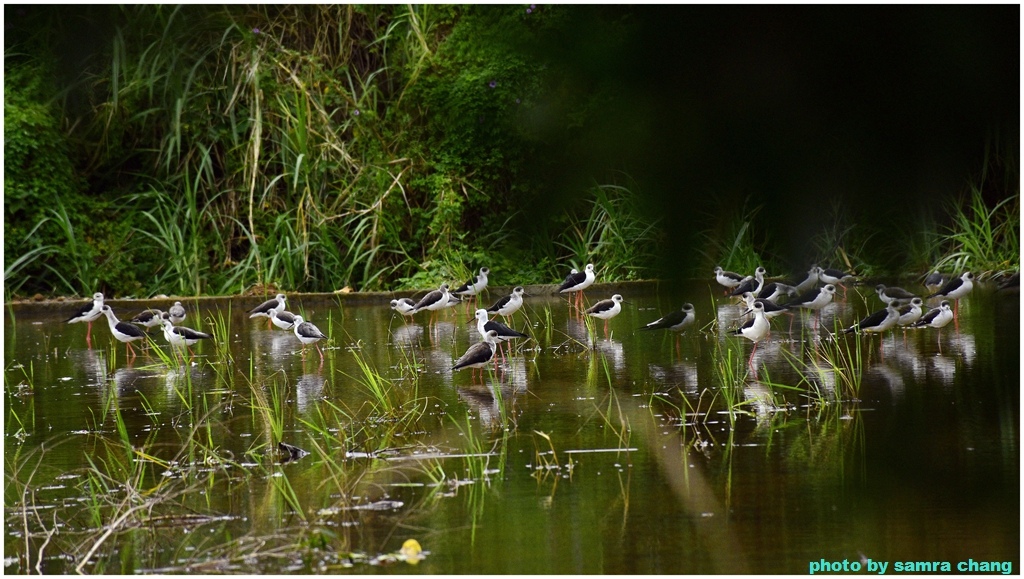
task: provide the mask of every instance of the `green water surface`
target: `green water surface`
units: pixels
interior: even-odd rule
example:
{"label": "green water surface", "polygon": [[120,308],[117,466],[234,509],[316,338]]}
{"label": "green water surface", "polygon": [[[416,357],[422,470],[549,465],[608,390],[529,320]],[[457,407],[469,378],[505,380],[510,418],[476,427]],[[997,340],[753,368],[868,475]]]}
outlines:
{"label": "green water surface", "polygon": [[[259,298],[188,300],[186,326],[213,332],[219,318],[227,343],[196,345],[194,358],[169,362],[149,352],[129,361],[101,318],[93,327],[92,348],[87,347],[85,324],[63,324],[75,304],[5,308],[5,570],[14,573],[186,573],[657,573],[807,573],[812,561],[857,562],[976,561],[1007,562],[1019,574],[1019,297],[980,287],[961,303],[957,326],[839,340],[862,360],[838,371],[822,358],[828,330],[881,307],[870,288],[852,288],[845,302],[828,306],[815,333],[810,316],[778,318],[748,367],[751,343],[718,330],[738,325],[741,309],[704,280],[676,288],[646,284],[615,288],[627,301],[605,339],[602,321],[589,327],[563,298],[535,294],[508,323],[532,336],[482,376],[450,371],[453,361],[479,339],[467,305],[403,320],[382,301],[352,297],[291,296],[288,305],[329,334],[323,363],[314,347],[303,349],[293,335],[244,314]],[[687,301],[696,305],[698,324],[680,336],[636,330]],[[359,360],[382,377],[391,410],[369,392]],[[407,539],[418,540],[426,555],[415,567],[396,555]],[[122,320],[163,302],[110,301]],[[282,441],[311,453],[291,462],[273,448]],[[597,285],[586,292],[589,303],[609,297],[613,291]],[[153,330],[155,347],[170,352],[160,332]],[[860,384],[855,394],[845,390],[852,373]],[[492,288],[487,305],[503,294]]]}

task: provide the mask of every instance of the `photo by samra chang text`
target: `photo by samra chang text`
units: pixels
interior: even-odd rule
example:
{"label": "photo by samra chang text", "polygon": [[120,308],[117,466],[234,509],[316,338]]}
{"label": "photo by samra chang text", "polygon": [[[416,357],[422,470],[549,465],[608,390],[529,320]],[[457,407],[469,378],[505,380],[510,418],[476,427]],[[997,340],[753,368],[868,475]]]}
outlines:
{"label": "photo by samra chang text", "polygon": [[871,573],[880,575],[890,573],[997,573],[1007,575],[1014,573],[1013,562],[1009,561],[978,561],[971,559],[953,562],[947,561],[879,561],[866,558],[857,560],[828,561],[824,559],[809,562],[808,573],[812,575],[819,573]]}

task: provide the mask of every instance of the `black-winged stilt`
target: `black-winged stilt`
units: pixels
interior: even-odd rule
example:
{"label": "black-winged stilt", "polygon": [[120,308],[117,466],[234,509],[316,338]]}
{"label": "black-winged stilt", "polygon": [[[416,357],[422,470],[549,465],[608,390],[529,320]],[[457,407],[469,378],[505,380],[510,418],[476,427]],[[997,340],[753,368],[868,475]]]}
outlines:
{"label": "black-winged stilt", "polygon": [[398,298],[400,299],[391,300],[390,305],[391,309],[406,317],[411,316],[415,310],[415,302],[409,298]]}
{"label": "black-winged stilt", "polygon": [[945,299],[954,301],[954,322],[958,322],[958,307],[959,299],[972,291],[974,275],[970,271],[963,273],[960,277],[951,280],[939,290],[930,295],[926,299],[941,297]]}
{"label": "black-winged stilt", "polygon": [[145,332],[136,326],[126,322],[119,321],[108,304],[101,307],[101,311],[107,318],[111,333],[119,341],[126,344],[126,356],[133,358],[136,356],[134,350],[131,346],[130,342],[144,339],[146,336]]}
{"label": "black-winged stilt", "polygon": [[788,309],[803,309],[810,310],[815,312],[815,330],[816,330],[820,315],[821,310],[834,300],[835,290],[834,284],[827,284],[820,288],[812,289],[807,291],[786,306]]}
{"label": "black-winged stilt", "polygon": [[483,336],[483,341],[472,345],[455,363],[451,369],[457,371],[467,367],[473,369],[482,368],[490,362],[493,358],[496,350],[497,334],[494,330],[489,330]]}
{"label": "black-winged stilt", "polygon": [[167,341],[172,347],[172,354],[174,347],[181,346],[189,350],[189,353],[192,354],[190,347],[201,340],[214,338],[212,335],[185,327],[181,326],[174,326],[166,313],[163,318],[163,330],[164,336]]}
{"label": "black-winged stilt", "polygon": [[716,281],[726,289],[726,292],[733,289],[745,280],[745,278],[739,274],[734,272],[724,270],[721,266],[716,266],[714,270]]}
{"label": "black-winged stilt", "polygon": [[187,314],[185,309],[180,301],[176,301],[168,310],[169,318],[172,323],[176,325],[179,324],[185,320]]}
{"label": "black-winged stilt", "polygon": [[953,314],[948,300],[943,300],[938,307],[931,309],[923,314],[920,319],[910,326],[914,328],[930,327],[938,329],[943,327],[953,320]]}
{"label": "black-winged stilt", "polygon": [[484,291],[488,284],[488,275],[490,270],[486,266],[479,269],[479,274],[455,289],[451,293],[455,295],[468,297],[477,295]]}
{"label": "black-winged stilt", "polygon": [[751,307],[755,316],[739,327],[729,332],[732,335],[740,335],[755,343],[747,363],[752,367],[752,360],[757,348],[758,343],[766,337],[770,330],[770,325],[764,313],[764,306],[762,302],[755,301]]}
{"label": "black-winged stilt", "polygon": [[443,282],[438,290],[434,290],[428,293],[415,304],[412,313],[415,314],[422,310],[436,311],[447,307],[450,300],[449,284]]}
{"label": "black-winged stilt", "polygon": [[91,302],[79,308],[74,315],[67,319],[65,323],[74,323],[85,322],[88,324],[87,331],[87,345],[91,349],[91,323],[103,315],[102,310],[104,298],[102,293],[98,292],[93,295]]}
{"label": "black-winged stilt", "polygon": [[286,305],[286,294],[278,293],[275,297],[262,303],[248,312],[249,318],[264,317],[268,318],[268,328],[270,324],[270,310],[275,310],[279,313],[285,309]]}
{"label": "black-winged stilt", "polygon": [[900,316],[895,303],[890,302],[886,304],[886,308],[875,312],[867,316],[852,326],[842,331],[845,333],[858,332],[871,333],[881,333],[895,326]]}
{"label": "black-winged stilt", "polygon": [[765,284],[756,297],[776,304],[782,296],[788,296],[792,297],[797,295],[796,287],[779,282],[770,282]]}
{"label": "black-winged stilt", "polygon": [[518,286],[513,289],[511,294],[500,299],[486,310],[488,314],[496,314],[507,317],[519,310],[523,304],[523,297],[525,294],[524,287]]}
{"label": "black-winged stilt", "polygon": [[806,278],[795,287],[798,294],[802,295],[816,287],[819,281],[819,273],[820,269],[815,263],[808,271],[808,277]]}
{"label": "black-winged stilt", "polygon": [[845,281],[856,278],[853,274],[844,272],[843,271],[831,268],[819,268],[818,275],[821,282],[826,283],[830,283],[834,285],[842,286]]}
{"label": "black-winged stilt", "polygon": [[690,303],[684,303],[681,309],[669,313],[658,319],[647,324],[639,329],[644,330],[666,329],[675,332],[680,332],[693,325],[695,321],[695,313],[694,306]]}
{"label": "black-winged stilt", "polygon": [[[303,345],[314,344],[320,356],[322,362],[323,354],[317,343],[319,340],[328,338],[313,323],[304,321],[301,315],[295,315],[295,322],[293,326],[293,330],[295,335]],[[303,359],[305,355],[305,350],[303,346]]]}
{"label": "black-winged stilt", "polygon": [[590,307],[584,312],[589,316],[604,320],[605,322],[604,328],[606,338],[608,334],[608,321],[617,315],[621,312],[621,304],[623,301],[622,295],[615,294],[609,299],[602,300]]}
{"label": "black-winged stilt", "polygon": [[489,320],[487,311],[483,309],[478,309],[474,312],[477,325],[477,329],[481,336],[485,334],[489,331],[495,331],[498,343],[516,338],[528,338],[529,336],[513,329],[497,321],[493,321]]}
{"label": "black-winged stilt", "polygon": [[[936,329],[940,329],[950,323],[954,318],[954,314],[950,307],[949,301],[943,300],[938,307],[932,309],[924,313],[918,321],[911,325],[912,328],[918,328],[931,327]],[[941,335],[936,339],[941,353]]]}
{"label": "black-winged stilt", "polygon": [[827,284],[820,288],[808,290],[787,305],[788,309],[797,309],[820,310],[830,303],[833,299],[835,294],[835,286],[832,284]]}
{"label": "black-winged stilt", "polygon": [[902,288],[893,286],[887,286],[883,284],[878,284],[875,289],[876,293],[883,303],[887,303],[895,302],[898,306],[908,302],[917,295]]}
{"label": "black-winged stilt", "polygon": [[855,280],[855,275],[831,268],[818,268],[819,279],[822,283],[831,284],[843,288],[844,300],[846,293],[846,287],[844,282],[848,280]]}
{"label": "black-winged stilt", "polygon": [[741,283],[737,285],[729,295],[742,298],[743,293],[752,292],[755,296],[760,293],[764,286],[764,278],[766,271],[764,267],[758,266],[755,271],[755,275],[746,277]]}
{"label": "black-winged stilt", "polygon": [[499,322],[488,320],[488,312],[484,309],[478,309],[474,312],[477,325],[477,329],[482,337],[488,332],[492,331],[496,333],[496,339],[500,348],[500,342],[508,341],[512,339],[525,338],[530,337],[523,333],[517,331]]}
{"label": "black-winged stilt", "polygon": [[596,276],[594,270],[594,264],[588,263],[583,272],[570,273],[559,287],[556,292],[560,294],[571,293],[576,293],[577,301],[582,303],[582,291],[594,283]]}
{"label": "black-winged stilt", "polygon": [[929,291],[934,292],[939,290],[943,285],[949,281],[949,277],[947,275],[940,273],[937,269],[925,277],[923,284]]}
{"label": "black-winged stilt", "polygon": [[922,312],[923,300],[919,297],[914,296],[909,303],[902,305],[898,307],[899,317],[897,320],[897,326],[904,329],[904,339],[906,342],[906,329],[919,320],[922,316]]}
{"label": "black-winged stilt", "polygon": [[754,303],[761,303],[764,315],[766,319],[770,320],[784,313],[789,313],[788,308],[766,299],[755,297],[752,292],[747,292],[743,294],[742,298],[748,308],[742,315],[752,313]]}
{"label": "black-winged stilt", "polygon": [[283,330],[292,330],[297,316],[294,314],[285,310],[279,312],[274,309],[270,309],[269,314],[272,323],[277,327]]}
{"label": "black-winged stilt", "polygon": [[922,316],[922,312],[923,300],[916,296],[910,299],[910,303],[897,307],[900,315],[897,321],[897,325],[901,327],[908,327],[917,322]]}
{"label": "black-winged stilt", "polygon": [[679,339],[680,333],[695,323],[695,311],[692,303],[684,303],[680,310],[676,310],[665,315],[658,319],[647,324],[639,329],[644,331],[651,330],[666,329],[676,334],[676,346],[678,355]]}
{"label": "black-winged stilt", "polygon": [[141,325],[147,328],[156,327],[162,325],[162,321],[163,311],[158,309],[146,309],[131,319],[130,322]]}

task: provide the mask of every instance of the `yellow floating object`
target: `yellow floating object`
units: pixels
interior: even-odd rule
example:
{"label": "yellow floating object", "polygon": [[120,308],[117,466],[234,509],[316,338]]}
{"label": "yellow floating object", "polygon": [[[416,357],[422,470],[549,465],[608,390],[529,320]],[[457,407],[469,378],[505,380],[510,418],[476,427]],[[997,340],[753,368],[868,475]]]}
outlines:
{"label": "yellow floating object", "polygon": [[403,544],[400,551],[401,555],[405,558],[406,562],[410,564],[415,565],[424,558],[422,554],[422,548],[416,539],[408,539]]}

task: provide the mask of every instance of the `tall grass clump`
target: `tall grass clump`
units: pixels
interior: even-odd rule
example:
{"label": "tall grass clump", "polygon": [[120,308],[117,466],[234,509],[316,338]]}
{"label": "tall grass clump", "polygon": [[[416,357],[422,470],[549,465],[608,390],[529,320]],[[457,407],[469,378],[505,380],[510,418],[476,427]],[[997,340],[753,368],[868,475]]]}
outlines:
{"label": "tall grass clump", "polygon": [[650,268],[657,250],[657,223],[644,219],[640,213],[636,193],[629,188],[617,185],[605,184],[591,188],[581,210],[571,213],[562,238],[554,243],[563,250],[563,259],[581,272],[588,262],[600,263],[602,279],[611,280],[626,280],[641,279]]}
{"label": "tall grass clump", "polygon": [[706,222],[711,225],[700,233],[702,249],[698,250],[704,257],[705,271],[710,272],[716,265],[746,275],[755,271],[758,266],[763,266],[772,271],[778,271],[778,266],[769,260],[765,250],[773,246],[766,231],[760,226],[759,215],[762,209],[760,205],[751,206],[750,198],[746,198],[740,206],[727,205],[728,201],[720,201],[719,206],[706,216]]}
{"label": "tall grass clump", "polygon": [[[359,290],[432,285],[469,263],[487,265],[525,283],[549,282],[553,273],[566,274],[559,264],[601,261],[603,279],[636,279],[646,275],[656,248],[655,222],[640,215],[635,186],[599,185],[579,205],[537,226],[548,235],[521,240],[511,233],[531,218],[524,209],[553,194],[544,173],[561,161],[537,153],[549,140],[544,131],[574,132],[603,118],[593,91],[565,91],[562,71],[533,47],[573,23],[565,9],[554,5],[525,16],[520,6],[390,5],[124,6],[120,5],[27,8],[24,25],[10,27],[5,72],[18,83],[5,85],[5,120],[18,131],[5,132],[8,158],[28,161],[28,173],[5,163],[8,199],[5,278],[16,291],[127,294],[237,292],[256,286],[301,291]],[[60,31],[70,26],[93,28],[95,40],[74,64],[75,75],[57,75],[40,64],[80,50]],[[549,110],[544,128],[537,126],[535,110],[548,104],[548,91],[572,102]],[[75,240],[49,211],[55,198],[66,206]],[[63,259],[51,270],[47,260],[74,252],[86,259]],[[38,223],[37,239],[20,243]]]}
{"label": "tall grass clump", "polygon": [[859,275],[873,275],[876,271],[876,266],[867,259],[868,251],[867,247],[875,232],[869,227],[864,226],[866,220],[858,219],[849,212],[841,201],[835,200],[828,215],[819,231],[811,237],[810,244],[814,252],[812,261],[824,268],[835,268]]}
{"label": "tall grass clump", "polygon": [[937,237],[946,254],[934,265],[936,269],[955,273],[971,270],[982,276],[1019,269],[1020,261],[1018,232],[1020,225],[1020,202],[1019,191],[994,203],[987,203],[979,186],[972,185],[966,197],[950,204],[948,210],[952,223]]}

